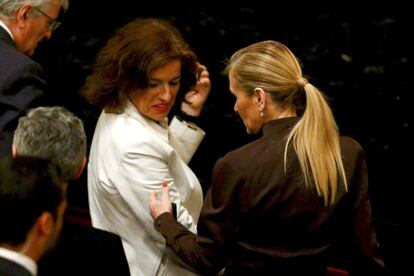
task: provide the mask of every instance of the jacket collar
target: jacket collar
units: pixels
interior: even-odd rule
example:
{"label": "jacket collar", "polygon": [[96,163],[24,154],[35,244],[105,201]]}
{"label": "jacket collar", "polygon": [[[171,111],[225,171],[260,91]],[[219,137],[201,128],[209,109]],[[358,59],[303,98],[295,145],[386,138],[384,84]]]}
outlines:
{"label": "jacket collar", "polygon": [[14,43],[13,38],[9,32],[9,31],[7,27],[4,23],[5,22],[0,21],[0,40],[4,40],[6,43],[14,46]]}
{"label": "jacket collar", "polygon": [[283,118],[274,120],[267,122],[263,125],[262,134],[263,136],[268,134],[271,133],[280,133],[284,134],[288,131],[298,122],[299,118],[300,117],[285,117],[287,118]]}
{"label": "jacket collar", "polygon": [[169,143],[169,135],[168,118],[164,118],[164,120],[158,123],[142,115],[138,110],[132,103],[132,102],[128,100],[124,110],[124,113],[136,120],[140,122],[143,125],[148,128],[153,132],[155,133],[163,139],[168,143]]}
{"label": "jacket collar", "polygon": [[[27,256],[15,251],[2,247],[0,247],[0,258],[3,258],[3,264],[5,260],[6,260],[15,264],[16,264],[23,269],[24,267],[24,271],[30,272],[31,275],[37,275],[37,266],[36,262]],[[30,273],[26,273],[24,274],[28,274]]]}

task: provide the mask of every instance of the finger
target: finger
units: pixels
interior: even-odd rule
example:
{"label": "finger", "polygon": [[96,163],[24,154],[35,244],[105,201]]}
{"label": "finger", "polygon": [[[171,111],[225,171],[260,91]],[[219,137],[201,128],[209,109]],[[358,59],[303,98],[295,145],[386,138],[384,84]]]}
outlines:
{"label": "finger", "polygon": [[209,77],[209,73],[207,69],[206,68],[202,70],[199,75],[199,79],[203,78],[207,78]]}
{"label": "finger", "polygon": [[210,86],[211,82],[209,78],[204,78],[199,80],[200,85],[205,86]]}
{"label": "finger", "polygon": [[158,212],[159,206],[159,202],[156,197],[156,193],[155,192],[151,192],[150,197],[150,214],[153,219],[155,219],[157,218],[159,214]]}
{"label": "finger", "polygon": [[169,200],[169,193],[168,184],[166,183],[165,182],[162,186],[162,198],[163,202],[168,202]]}
{"label": "finger", "polygon": [[151,192],[150,197],[150,204],[152,205],[157,202],[156,193],[155,192]]}
{"label": "finger", "polygon": [[209,72],[208,71],[206,66],[205,68],[205,66],[198,63],[198,66],[196,75],[198,80],[204,77],[208,77],[209,76]]}
{"label": "finger", "polygon": [[202,64],[198,62],[197,61],[197,66],[199,71],[205,70],[208,68]]}
{"label": "finger", "polygon": [[185,99],[188,101],[195,95],[199,92],[197,90],[193,90],[188,92],[185,94]]}

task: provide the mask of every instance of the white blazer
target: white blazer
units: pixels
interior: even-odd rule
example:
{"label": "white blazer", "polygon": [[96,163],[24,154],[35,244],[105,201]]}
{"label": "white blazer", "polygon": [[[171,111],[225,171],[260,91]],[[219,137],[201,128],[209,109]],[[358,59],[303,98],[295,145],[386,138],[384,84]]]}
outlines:
{"label": "white blazer", "polygon": [[128,102],[123,114],[113,114],[102,112],[98,121],[93,138],[88,165],[88,190],[89,204],[93,227],[116,233],[121,237],[131,273],[135,276],[146,275],[196,275],[171,251],[166,247],[165,240],[154,228],[149,208],[150,196],[151,191],[160,192],[163,183],[168,183],[170,192],[170,198],[177,206],[178,221],[190,230],[196,233],[196,225],[202,205],[203,196],[200,184],[196,176],[186,164],[191,158],[205,134],[201,129],[193,130],[174,118],[169,128],[167,118],[160,125],[141,115],[132,103]]}

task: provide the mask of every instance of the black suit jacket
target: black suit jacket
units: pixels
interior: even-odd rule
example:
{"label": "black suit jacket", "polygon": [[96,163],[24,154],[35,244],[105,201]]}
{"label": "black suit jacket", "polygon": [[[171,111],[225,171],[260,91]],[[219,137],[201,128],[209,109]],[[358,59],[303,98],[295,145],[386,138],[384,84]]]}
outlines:
{"label": "black suit jacket", "polygon": [[91,227],[87,227],[65,220],[60,239],[56,247],[42,258],[38,264],[38,276],[44,276],[89,275],[108,275],[126,276],[130,275],[128,263],[125,255],[120,237],[112,233]]}
{"label": "black suit jacket", "polygon": [[27,269],[16,263],[10,260],[0,257],[0,275],[3,276],[32,276],[32,275]]}
{"label": "black suit jacket", "polygon": [[12,39],[5,29],[0,26],[0,157],[11,153],[12,136],[18,122],[18,118],[25,114],[28,108],[33,107],[40,104],[40,100],[46,88],[46,84],[43,78],[43,72],[41,66],[29,57],[17,50]]}

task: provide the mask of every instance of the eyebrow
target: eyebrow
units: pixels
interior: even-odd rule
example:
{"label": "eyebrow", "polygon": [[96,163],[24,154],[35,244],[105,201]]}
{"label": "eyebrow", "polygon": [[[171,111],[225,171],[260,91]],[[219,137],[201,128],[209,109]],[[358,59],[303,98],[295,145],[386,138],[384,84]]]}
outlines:
{"label": "eyebrow", "polygon": [[[168,82],[176,80],[181,78],[181,75],[180,75],[176,77],[175,77],[168,81]],[[149,81],[163,81],[161,79],[153,78],[152,79],[150,76]]]}

